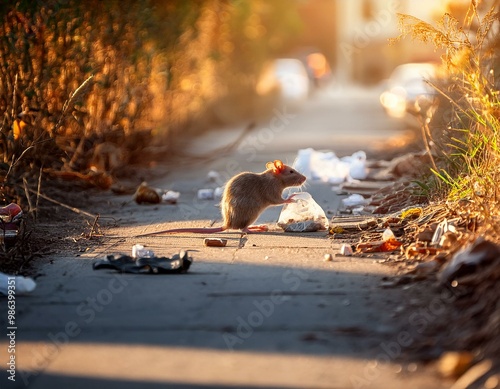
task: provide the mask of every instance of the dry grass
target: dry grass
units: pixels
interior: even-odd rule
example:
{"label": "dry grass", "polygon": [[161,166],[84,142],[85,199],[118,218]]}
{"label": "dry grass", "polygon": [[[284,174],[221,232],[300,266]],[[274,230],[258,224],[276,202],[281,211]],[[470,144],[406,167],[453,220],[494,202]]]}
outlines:
{"label": "dry grass", "polygon": [[[25,172],[41,170],[75,172],[86,175],[95,164],[97,145],[108,144],[106,157],[121,165],[151,156],[153,145],[157,157],[175,146],[179,137],[211,126],[256,115],[254,86],[257,75],[266,60],[285,47],[293,38],[290,28],[297,30],[295,10],[282,0],[277,1],[274,7],[267,7],[264,0],[231,2],[212,0],[185,1],[133,0],[90,1],[84,4],[74,0],[35,2],[24,0],[0,7],[0,130],[0,180],[4,186],[12,186]],[[271,45],[265,38],[265,31],[272,31],[275,38]],[[9,197],[3,189],[4,201]]]}
{"label": "dry grass", "polygon": [[[435,26],[408,15],[400,15],[401,31],[400,39],[406,36],[434,44],[436,48],[443,50],[443,66],[448,72],[447,80],[433,85],[441,96],[439,108],[434,115],[450,117],[446,127],[434,126],[430,117],[422,123],[428,126],[424,132],[428,137],[425,141],[433,154],[436,164],[430,177],[421,184],[445,211],[435,223],[445,219],[454,219],[458,227],[457,233],[449,234],[449,246],[438,255],[426,255],[423,260],[433,262],[437,269],[449,261],[457,251],[483,238],[500,245],[500,188],[498,184],[500,176],[500,116],[498,48],[500,44],[499,5],[497,1],[490,2],[482,1],[480,9],[477,1],[472,1],[463,22],[447,13]],[[496,259],[490,264],[477,265],[476,270],[457,278],[455,287],[463,294],[426,331],[428,345],[461,350],[476,350],[477,360],[491,358],[498,363],[500,324],[500,312],[498,286],[500,263]]]}

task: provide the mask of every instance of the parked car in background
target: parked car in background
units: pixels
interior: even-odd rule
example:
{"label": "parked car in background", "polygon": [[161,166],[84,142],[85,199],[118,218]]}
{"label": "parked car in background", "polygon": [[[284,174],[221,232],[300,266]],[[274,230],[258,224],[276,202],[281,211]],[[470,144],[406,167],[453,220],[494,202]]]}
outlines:
{"label": "parked car in background", "polygon": [[408,63],[396,67],[391,74],[389,79],[385,81],[385,89],[380,96],[380,101],[387,114],[392,117],[399,118],[403,118],[408,113],[413,113],[419,111],[421,103],[431,103],[436,97],[437,93],[435,89],[426,82],[426,80],[432,80],[436,78],[437,74],[437,65],[430,63]]}
{"label": "parked car in background", "polygon": [[289,103],[300,103],[304,101],[308,98],[310,90],[310,80],[305,66],[299,59],[289,58],[281,58],[273,61],[265,68],[260,77],[256,87],[256,90],[259,95],[265,95],[274,90],[278,90],[281,99]]}

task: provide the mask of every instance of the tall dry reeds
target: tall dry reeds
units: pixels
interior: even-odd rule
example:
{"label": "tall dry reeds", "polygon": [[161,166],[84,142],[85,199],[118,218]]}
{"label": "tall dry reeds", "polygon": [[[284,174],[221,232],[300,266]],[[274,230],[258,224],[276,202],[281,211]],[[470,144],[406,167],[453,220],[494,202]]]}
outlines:
{"label": "tall dry reeds", "polygon": [[[125,155],[140,155],[143,148],[154,143],[167,147],[190,128],[204,128],[216,121],[220,123],[254,113],[252,101],[256,77],[263,63],[286,46],[293,37],[288,27],[298,28],[294,12],[285,0],[278,0],[275,7],[269,7],[264,0],[230,2],[222,0],[199,0],[187,2],[183,0],[112,0],[108,1],[44,0],[36,1],[20,0],[12,4],[0,6],[0,157],[0,181],[20,176],[29,170],[38,171],[41,167],[62,170],[84,172],[89,169],[93,152],[97,145],[108,142],[125,150]],[[273,40],[268,41],[268,32],[272,32]]]}

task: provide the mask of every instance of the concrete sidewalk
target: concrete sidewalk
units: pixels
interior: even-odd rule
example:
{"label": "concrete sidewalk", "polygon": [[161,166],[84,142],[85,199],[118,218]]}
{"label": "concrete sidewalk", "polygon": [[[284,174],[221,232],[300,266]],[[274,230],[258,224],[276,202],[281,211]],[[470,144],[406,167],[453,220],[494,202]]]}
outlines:
{"label": "concrete sidewalk", "polygon": [[[108,230],[105,244],[96,251],[77,257],[52,258],[52,263],[43,265],[35,294],[18,299],[17,373],[15,385],[1,378],[7,387],[52,388],[86,388],[90,387],[123,388],[183,387],[354,388],[441,388],[434,374],[417,363],[401,364],[397,359],[411,342],[403,318],[396,317],[400,303],[413,292],[400,289],[381,289],[381,278],[393,275],[395,270],[372,259],[335,256],[333,262],[324,262],[324,255],[338,251],[338,245],[323,232],[303,234],[286,234],[278,230],[267,233],[248,235],[243,241],[237,232],[216,234],[229,240],[227,248],[204,247],[202,235],[182,234],[134,239],[135,234],[173,226],[207,225],[219,214],[213,200],[199,206],[199,218],[190,222],[182,220],[183,205],[192,205],[189,200],[176,205],[140,206],[131,202],[122,207],[120,198],[108,198],[110,211],[116,210],[120,214],[119,227]],[[129,253],[133,243],[143,243],[158,255],[170,256],[182,249],[192,250],[193,264],[188,274],[157,276],[120,274],[106,270],[92,271],[92,260],[110,253]],[[312,185],[307,189],[321,205],[336,204],[339,200],[327,185]],[[200,176],[173,182],[173,189],[184,188],[184,198],[188,199],[204,181],[200,170]],[[280,209],[276,208],[263,215],[260,222],[275,222]],[[0,347],[4,351],[8,345],[3,341]],[[165,220],[180,220],[168,224]]]}
{"label": "concrete sidewalk", "polygon": [[[324,262],[324,254],[336,254],[339,245],[323,232],[300,234],[284,233],[278,229],[241,238],[238,232],[215,234],[230,240],[226,248],[204,247],[203,235],[183,234],[133,238],[138,234],[172,227],[207,226],[221,218],[215,201],[196,200],[196,190],[207,186],[207,171],[215,170],[231,176],[233,170],[263,171],[266,161],[279,158],[291,163],[294,152],[276,154],[267,147],[251,158],[239,152],[205,163],[171,165],[165,176],[149,184],[182,192],[178,205],[139,206],[128,198],[102,194],[94,200],[102,207],[92,211],[115,217],[116,226],[107,229],[104,243],[96,249],[78,256],[53,256],[40,263],[38,286],[34,293],[17,299],[16,382],[7,381],[5,367],[0,374],[1,388],[59,389],[100,388],[336,388],[445,388],[433,369],[413,360],[399,361],[402,354],[408,355],[415,332],[408,318],[401,314],[401,305],[424,292],[405,286],[383,289],[382,280],[395,274],[395,269],[372,258],[334,257],[332,262]],[[195,260],[188,273],[179,275],[133,275],[92,269],[92,261],[112,253],[129,253],[134,243],[142,243],[160,256],[169,256],[187,248]],[[327,184],[310,184],[305,188],[327,212],[338,209],[340,199]],[[275,224],[281,208],[275,208],[265,212],[257,222]],[[2,366],[6,367],[8,342],[3,338],[0,344]],[[6,314],[2,311],[0,325],[6,330]]]}

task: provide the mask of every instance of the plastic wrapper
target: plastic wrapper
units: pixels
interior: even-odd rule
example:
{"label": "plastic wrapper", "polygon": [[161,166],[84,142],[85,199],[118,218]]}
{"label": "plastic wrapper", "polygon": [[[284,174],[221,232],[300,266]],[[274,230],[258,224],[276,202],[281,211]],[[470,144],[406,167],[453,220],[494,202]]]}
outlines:
{"label": "plastic wrapper", "polygon": [[324,211],[315,201],[310,194],[306,192],[295,194],[294,198],[295,202],[285,204],[281,212],[277,225],[287,232],[311,232],[323,230],[327,230],[329,227],[329,223]]}
{"label": "plastic wrapper", "polygon": [[178,254],[174,254],[171,258],[165,257],[156,257],[134,258],[130,256],[122,254],[113,255],[113,254],[106,255],[106,257],[93,263],[93,270],[106,269],[111,269],[126,273],[147,274],[173,274],[186,273],[189,269],[192,263],[192,258],[188,256],[187,251],[182,251]]}

